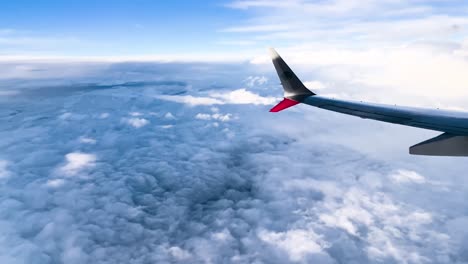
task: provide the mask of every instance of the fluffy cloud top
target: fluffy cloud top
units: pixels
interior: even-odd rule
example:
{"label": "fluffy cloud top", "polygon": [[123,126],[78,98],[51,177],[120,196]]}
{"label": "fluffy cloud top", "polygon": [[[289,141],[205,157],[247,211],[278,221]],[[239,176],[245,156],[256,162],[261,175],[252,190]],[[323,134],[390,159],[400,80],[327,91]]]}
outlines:
{"label": "fluffy cloud top", "polygon": [[140,128],[149,124],[149,121],[147,119],[143,118],[124,118],[123,121],[124,122],[136,128]]}
{"label": "fluffy cloud top", "polygon": [[211,114],[207,114],[199,113],[195,116],[196,119],[205,120],[218,120],[223,122],[227,122],[231,120],[232,116],[231,114],[227,114],[223,115],[218,113]]}
{"label": "fluffy cloud top", "polygon": [[230,92],[224,93],[212,93],[211,96],[215,98],[221,99],[224,103],[229,104],[244,104],[265,105],[269,105],[273,104],[277,101],[277,97],[264,97],[254,93],[245,89],[239,89]]}
{"label": "fluffy cloud top", "polygon": [[290,260],[294,262],[299,262],[305,259],[306,256],[310,254],[323,253],[323,247],[318,243],[323,243],[318,235],[313,232],[313,230],[290,230],[286,232],[274,233],[276,232],[261,231],[259,234],[260,239],[270,244],[275,247],[282,249],[288,254]]}
{"label": "fluffy cloud top", "polygon": [[169,96],[165,95],[161,96],[157,96],[156,98],[166,100],[183,103],[194,106],[201,105],[212,105],[235,104],[242,104],[265,105],[269,105],[273,104],[277,101],[277,97],[264,97],[252,92],[245,89],[237,89],[237,90],[220,93],[221,92],[213,92],[209,93],[208,97],[195,97],[191,95],[183,95]]}
{"label": "fluffy cloud top", "polygon": [[96,159],[97,161],[96,155],[77,152],[72,152],[74,153],[70,153],[65,156],[66,162],[63,166],[59,168],[59,170],[67,175],[72,175],[76,174],[82,170],[86,168],[93,167],[95,164]]}

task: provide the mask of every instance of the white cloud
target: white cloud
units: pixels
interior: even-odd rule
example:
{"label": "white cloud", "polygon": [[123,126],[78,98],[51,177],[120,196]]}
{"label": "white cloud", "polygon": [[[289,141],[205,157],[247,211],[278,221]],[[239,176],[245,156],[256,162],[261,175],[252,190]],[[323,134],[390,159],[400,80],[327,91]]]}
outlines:
{"label": "white cloud", "polygon": [[245,1],[242,0],[238,1],[234,1],[227,5],[228,7],[242,9],[246,9],[254,7],[254,8],[271,7],[281,8],[293,6],[297,5],[302,1],[294,0],[287,1],[269,0],[249,0]]}
{"label": "white cloud", "polygon": [[130,115],[134,117],[142,116],[143,114],[139,112],[130,112]]}
{"label": "white cloud", "polygon": [[228,229],[224,229],[223,231],[214,233],[212,236],[215,240],[217,240],[221,242],[225,242],[230,241],[234,239],[232,235]]}
{"label": "white cloud", "polygon": [[66,164],[59,168],[59,171],[64,173],[67,175],[74,175],[87,168],[94,167],[97,159],[96,155],[92,154],[88,154],[79,152],[73,152],[71,153],[70,153],[65,156],[66,160]]}
{"label": "white cloud", "polygon": [[254,93],[245,89],[236,90],[224,93],[211,93],[210,96],[215,98],[220,99],[227,104],[244,104],[265,105],[270,105],[274,104],[278,99],[274,97],[264,97]]}
{"label": "white cloud", "polygon": [[156,98],[164,100],[173,101],[175,102],[187,104],[192,106],[205,105],[209,105],[224,104],[224,102],[217,99],[212,98],[208,97],[195,97],[190,95],[184,96],[179,96],[159,95],[161,96],[156,96]]}
{"label": "white cloud", "polygon": [[266,24],[268,25],[263,25],[245,26],[233,27],[227,28],[223,30],[224,32],[243,33],[267,32],[274,32],[282,30],[287,30],[287,26],[271,25]]}
{"label": "white cloud", "polygon": [[[275,1],[254,0],[252,1],[234,1],[228,6],[243,9],[254,9],[246,12],[247,18],[228,28],[231,35],[241,38],[250,37],[258,42],[277,43],[280,52],[297,73],[306,71],[314,75],[314,79],[327,84],[327,90],[349,91],[362,97],[356,99],[369,98],[380,100],[387,103],[398,103],[433,107],[440,104],[443,100],[462,101],[458,99],[468,95],[465,85],[468,81],[466,73],[468,69],[464,42],[468,35],[468,19],[458,11],[467,9],[467,5],[458,1],[445,1],[443,5],[430,1],[351,1],[345,0],[305,1],[288,1],[282,4]],[[266,53],[259,52],[249,60],[254,64],[272,64]]]}
{"label": "white cloud", "polygon": [[64,185],[65,184],[65,180],[63,179],[51,179],[53,180],[49,180],[46,182],[46,186],[47,186],[51,188],[58,188]]}
{"label": "white cloud", "polygon": [[147,119],[141,118],[123,118],[122,121],[136,128],[140,128],[145,126],[149,124],[150,123]]}
{"label": "white cloud", "polygon": [[213,119],[218,120],[222,122],[227,122],[231,120],[232,118],[232,114],[224,114],[226,115],[218,114],[213,114],[212,117]]}
{"label": "white cloud", "polygon": [[101,119],[105,119],[109,117],[111,115],[108,113],[103,113],[99,115],[100,120]]}
{"label": "white cloud", "polygon": [[62,114],[58,117],[63,120],[67,120],[71,118],[72,117],[72,113],[67,112]]}
{"label": "white cloud", "polygon": [[261,240],[281,249],[286,251],[291,261],[298,262],[304,262],[307,254],[320,253],[323,251],[322,242],[320,237],[311,230],[295,230],[293,229],[286,232],[278,232],[280,233],[265,230],[259,231],[259,236]]}
{"label": "white cloud", "polygon": [[399,170],[392,174],[390,176],[390,180],[391,178],[394,182],[403,184],[408,183],[412,183],[421,184],[426,183],[426,179],[421,175],[414,171],[404,170]]}
{"label": "white cloud", "polygon": [[[124,262],[131,258],[134,263],[267,263],[273,260],[279,263],[410,263],[466,261],[466,244],[468,233],[463,231],[466,221],[463,207],[468,187],[463,180],[467,165],[458,159],[407,156],[407,146],[434,133],[354,119],[310,108],[274,115],[237,103],[254,100],[239,99],[228,90],[206,91],[215,82],[233,88],[247,76],[264,76],[262,65],[243,72],[245,65],[238,66],[240,73],[228,66],[231,78],[226,78],[226,70],[215,64],[209,75],[194,74],[196,82],[187,92],[223,102],[214,106],[200,105],[196,110],[163,100],[153,100],[154,94],[167,94],[168,87],[164,85],[138,89],[122,86],[110,91],[97,88],[68,94],[55,93],[40,100],[25,96],[19,104],[14,100],[5,102],[6,114],[0,116],[1,148],[10,165],[5,169],[16,176],[7,184],[0,184],[2,214],[0,218],[0,259],[7,263],[110,263]],[[145,73],[154,67],[164,68],[160,78],[190,82],[194,66],[176,64],[174,72],[167,73],[168,65],[138,64],[134,67],[117,65],[106,75],[98,72],[99,78],[113,79],[117,76],[138,76],[140,66]],[[136,109],[146,109],[158,122],[153,129],[128,129],[119,122],[119,117],[137,118],[128,115]],[[430,184],[394,184],[393,176],[409,165]],[[83,117],[79,122],[64,122],[56,118],[66,111],[76,116],[96,117],[113,109],[109,121]],[[262,96],[251,90],[246,92],[266,98],[281,92],[274,89],[262,89]],[[340,85],[338,77],[324,81],[329,92]],[[83,144],[77,140],[83,135],[99,140],[99,144]],[[211,121],[203,122],[196,119],[197,112],[210,117]],[[167,112],[177,114],[177,119],[167,121],[164,117]],[[310,74],[310,80],[317,80],[319,76]],[[87,177],[64,177],[80,174]],[[410,181],[421,180],[413,175]],[[227,118],[236,122],[221,122]],[[224,96],[213,97],[213,92]]]}
{"label": "white cloud", "polygon": [[[304,39],[317,42],[318,36],[325,36],[328,32],[328,38],[322,41],[333,39],[350,42],[361,39],[367,40],[371,36],[378,36],[387,40],[392,40],[392,37],[408,37],[417,38],[424,34],[430,38],[438,37],[456,32],[461,32],[467,20],[452,10],[423,1],[414,2],[396,1],[367,1],[327,0],[318,2],[308,1],[294,1],[282,2],[261,0],[259,1],[236,1],[230,6],[248,8],[258,8],[254,18],[240,22],[241,25],[229,27],[224,31],[242,33],[254,32],[253,39],[269,37],[276,38],[280,40],[286,38]],[[446,7],[460,6],[460,2],[450,1],[452,5],[448,4]],[[348,40],[344,39],[347,34],[350,38]],[[379,28],[384,30],[379,32]]]}
{"label": "white cloud", "polygon": [[[352,235],[358,236],[358,224],[362,224],[368,226],[372,225],[374,221],[372,213],[367,210],[365,203],[361,205],[361,201],[356,199],[357,195],[357,190],[354,190],[348,193],[347,193],[345,197],[344,206],[338,209],[333,211],[332,214],[321,214],[319,218],[328,226],[337,227],[341,228],[345,230]],[[366,199],[365,197],[362,198]]]}
{"label": "white cloud", "polygon": [[198,113],[195,117],[196,119],[203,120],[211,120],[211,116],[210,114],[206,114]]}
{"label": "white cloud", "polygon": [[326,85],[319,81],[305,81],[304,84],[306,87],[312,91],[317,90],[321,90],[326,88]]}
{"label": "white cloud", "polygon": [[[389,46],[370,49],[361,49],[318,47],[313,49],[307,48],[296,48],[280,51],[283,57],[296,72],[307,67],[315,67],[319,69],[320,83],[326,83],[327,93],[350,93],[354,99],[363,100],[370,100],[384,103],[431,107],[449,106],[451,108],[465,109],[463,98],[468,97],[468,90],[464,88],[468,80],[466,73],[468,69],[468,61],[462,56],[455,53],[460,48],[456,47],[443,49],[436,46],[414,44],[403,46]],[[253,62],[269,65],[271,64],[268,57],[257,57]],[[316,82],[317,88],[323,88],[320,84]],[[312,84],[307,81],[306,86]]]}
{"label": "white cloud", "polygon": [[244,83],[246,83],[247,87],[252,88],[257,86],[261,86],[264,85],[268,83],[268,78],[264,76],[249,76],[245,81],[244,79]]}
{"label": "white cloud", "polygon": [[172,101],[187,104],[192,106],[207,105],[213,105],[236,104],[243,104],[266,105],[272,105],[277,101],[277,97],[264,97],[252,92],[245,89],[238,89],[238,90],[223,92],[224,93],[216,92],[211,92],[208,97],[195,97],[190,95],[182,96],[169,96],[165,95],[161,96],[156,96],[156,98],[164,100]]}
{"label": "white cloud", "polygon": [[87,137],[81,136],[79,139],[79,140],[81,143],[90,144],[96,144],[97,141],[95,139]]}
{"label": "white cloud", "polygon": [[170,247],[168,250],[169,252],[176,260],[181,261],[185,261],[189,260],[192,255],[188,251],[184,250],[179,247]]}
{"label": "white cloud", "polygon": [[168,112],[167,112],[164,117],[167,119],[175,119],[174,115],[172,113]]}
{"label": "white cloud", "polygon": [[222,122],[227,122],[231,120],[232,118],[232,114],[227,114],[223,115],[218,113],[212,114],[208,114],[198,113],[195,117],[196,119],[203,120],[218,120]]}
{"label": "white cloud", "polygon": [[0,160],[0,179],[2,179],[7,178],[11,176],[11,172],[8,170],[9,164],[10,163],[6,160]]}

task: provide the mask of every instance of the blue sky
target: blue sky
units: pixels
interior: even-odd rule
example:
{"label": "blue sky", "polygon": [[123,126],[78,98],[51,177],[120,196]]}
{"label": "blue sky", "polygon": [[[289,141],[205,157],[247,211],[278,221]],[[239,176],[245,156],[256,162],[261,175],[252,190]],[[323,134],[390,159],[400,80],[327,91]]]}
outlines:
{"label": "blue sky", "polygon": [[[104,55],[150,53],[172,53],[192,51],[205,51],[218,49],[216,43],[223,38],[218,31],[229,26],[235,21],[245,19],[245,14],[237,10],[226,8],[221,1],[204,1],[200,4],[196,1],[151,1],[147,0],[129,1],[118,0],[114,1],[55,1],[51,0],[41,1],[28,1],[23,0],[3,2],[0,12],[0,28],[13,30],[15,36],[24,36],[30,38],[31,42],[35,39],[54,39],[62,43],[57,50],[48,52],[66,55]],[[25,43],[25,50],[30,49],[34,50],[34,45],[29,46]]]}
{"label": "blue sky", "polygon": [[64,1],[48,0],[42,1],[21,0],[2,2],[0,10],[0,41],[1,55],[70,56],[132,56],[198,54],[226,54],[232,57],[246,58],[269,46],[284,47],[317,44],[336,46],[358,47],[425,40],[461,40],[465,34],[467,4],[459,0],[439,1],[346,1],[342,0],[324,1],[295,0],[291,1],[263,0],[243,1],[191,1],[187,0],[171,1],[128,0],[106,1]]}

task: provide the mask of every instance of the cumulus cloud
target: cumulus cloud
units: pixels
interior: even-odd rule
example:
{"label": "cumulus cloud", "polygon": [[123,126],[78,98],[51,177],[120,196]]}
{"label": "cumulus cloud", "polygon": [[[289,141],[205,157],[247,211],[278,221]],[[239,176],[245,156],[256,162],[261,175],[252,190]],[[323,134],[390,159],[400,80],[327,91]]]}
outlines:
{"label": "cumulus cloud", "polygon": [[204,114],[200,113],[195,116],[196,119],[205,120],[211,120],[211,115],[209,114]]}
{"label": "cumulus cloud", "polygon": [[189,261],[192,256],[188,251],[184,250],[179,247],[170,247],[168,250],[169,253],[175,260],[180,261]]}
{"label": "cumulus cloud", "polygon": [[65,156],[66,162],[63,166],[59,168],[59,171],[62,172],[67,175],[74,175],[80,172],[81,170],[95,166],[95,163],[97,159],[96,155],[77,152],[72,152],[74,153],[70,153]]}
{"label": "cumulus cloud", "polygon": [[6,178],[10,177],[11,173],[8,169],[9,163],[8,161],[4,160],[0,160],[0,179],[5,178]]}
{"label": "cumulus cloud", "polygon": [[416,172],[412,171],[404,170],[398,170],[397,172],[391,175],[390,176],[391,179],[397,183],[412,183],[421,184],[426,182],[426,179],[421,175]]}
{"label": "cumulus cloud", "polygon": [[227,122],[231,120],[232,118],[232,114],[227,114],[223,115],[218,113],[212,114],[208,114],[198,113],[195,117],[196,119],[203,120],[218,120],[222,122]]}
{"label": "cumulus cloud", "polygon": [[130,115],[134,117],[142,116],[143,114],[139,112],[131,112]]}
{"label": "cumulus cloud", "polygon": [[313,230],[289,230],[286,232],[279,232],[279,233],[268,231],[260,231],[259,236],[261,240],[266,242],[272,245],[285,251],[288,255],[291,261],[296,262],[304,262],[308,254],[320,253],[324,253],[323,246],[319,245],[321,243],[325,244],[318,235],[313,232]]}
{"label": "cumulus cloud", "polygon": [[[115,263],[132,261],[136,263],[350,263],[449,263],[466,261],[467,222],[463,207],[468,187],[462,179],[467,165],[458,159],[436,159],[428,157],[410,157],[406,153],[409,144],[430,136],[432,132],[383,125],[303,107],[277,115],[271,115],[261,102],[282,92],[277,86],[266,83],[265,87],[240,90],[226,88],[213,90],[212,83],[226,83],[226,87],[236,87],[248,76],[263,76],[263,71],[248,70],[235,80],[226,79],[224,70],[211,72],[217,77],[194,78],[196,85],[175,95],[174,86],[160,85],[132,85],[103,89],[92,87],[78,93],[53,94],[40,100],[25,95],[19,100],[9,100],[2,105],[0,147],[3,159],[9,162],[0,169],[11,174],[0,185],[0,260],[10,263]],[[217,100],[219,104],[198,104],[196,110],[179,96]],[[137,129],[125,121],[132,118],[150,120],[152,125]],[[186,76],[173,69],[157,76]],[[127,66],[131,76],[138,75],[137,66]],[[96,140],[94,144],[79,142],[81,137]],[[73,113],[64,120],[56,118],[64,113]],[[140,70],[146,72],[152,65],[143,65]],[[180,64],[161,67],[179,69]],[[100,113],[111,113],[104,119],[99,118]],[[177,119],[166,119],[167,112]],[[143,115],[132,116],[137,111]]]}
{"label": "cumulus cloud", "polygon": [[145,126],[149,124],[150,123],[147,119],[143,118],[124,118],[121,120],[131,126],[135,127],[136,128],[140,128]]}
{"label": "cumulus cloud", "polygon": [[222,100],[227,104],[244,104],[265,105],[269,105],[273,104],[277,101],[277,97],[264,97],[254,93],[245,89],[239,89],[230,92],[224,93],[212,93],[211,96]]}
{"label": "cumulus cloud", "polygon": [[167,119],[175,119],[174,115],[172,113],[168,112],[167,112],[164,117]]}
{"label": "cumulus cloud", "polygon": [[245,82],[247,86],[248,87],[252,88],[256,86],[260,86],[264,85],[268,83],[268,78],[264,76],[249,76],[248,78],[244,80],[244,84]]}
{"label": "cumulus cloud", "polygon": [[65,184],[65,180],[63,179],[51,179],[53,180],[49,180],[46,182],[46,186],[53,188],[56,188],[60,187]]}
{"label": "cumulus cloud", "polygon": [[156,96],[156,98],[171,101],[182,103],[194,106],[203,105],[213,105],[236,104],[242,104],[265,105],[269,105],[273,104],[277,101],[277,97],[265,97],[247,90],[245,89],[236,89],[238,90],[223,92],[224,93],[216,92],[211,92],[208,97],[196,97],[191,95],[187,95],[181,96],[182,95],[170,96],[164,95],[160,96]]}
{"label": "cumulus cloud", "polygon": [[175,96],[161,95],[156,98],[166,100],[183,103],[194,106],[201,105],[209,105],[224,104],[224,102],[220,100],[208,97],[195,97],[190,95],[184,96]]}

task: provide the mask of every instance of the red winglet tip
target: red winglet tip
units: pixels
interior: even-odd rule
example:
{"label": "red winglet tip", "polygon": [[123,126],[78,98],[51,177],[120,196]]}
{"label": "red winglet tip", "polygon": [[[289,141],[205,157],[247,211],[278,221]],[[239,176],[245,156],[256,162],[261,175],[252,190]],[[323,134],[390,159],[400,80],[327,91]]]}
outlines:
{"label": "red winglet tip", "polygon": [[270,112],[279,112],[295,105],[299,104],[300,102],[295,101],[287,98],[284,98],[282,101],[271,109]]}

